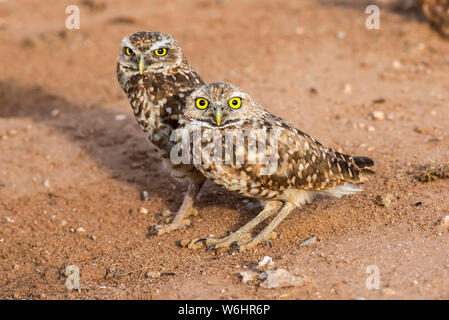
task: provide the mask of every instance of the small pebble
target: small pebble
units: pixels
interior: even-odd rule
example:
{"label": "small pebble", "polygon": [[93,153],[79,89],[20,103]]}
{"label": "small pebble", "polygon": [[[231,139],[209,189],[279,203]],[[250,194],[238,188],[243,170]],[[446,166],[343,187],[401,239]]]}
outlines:
{"label": "small pebble", "polygon": [[305,282],[304,277],[300,277],[290,274],[287,270],[283,269],[279,269],[275,270],[268,270],[258,278],[262,279],[266,279],[259,286],[269,289],[274,288],[280,288],[296,286],[302,286]]}
{"label": "small pebble", "polygon": [[392,194],[387,194],[383,195],[378,195],[375,200],[375,203],[381,206],[387,207],[391,206],[395,199],[395,196]]}
{"label": "small pebble", "polygon": [[47,188],[51,187],[50,186],[50,184],[49,180],[45,180],[44,182],[44,186]]}
{"label": "small pebble", "polygon": [[123,114],[120,114],[115,116],[115,120],[120,121],[122,121],[126,119],[127,117],[127,116]]}
{"label": "small pebble", "polygon": [[449,226],[449,215],[446,216],[441,219],[440,218],[439,225],[442,226]]}
{"label": "small pebble", "polygon": [[160,277],[161,275],[161,273],[160,272],[156,272],[148,271],[145,275],[146,278],[150,278],[155,279]]}
{"label": "small pebble", "polygon": [[144,191],[146,190],[142,191],[141,196],[141,200],[144,201],[149,201],[150,199],[150,197],[148,191]]}
{"label": "small pebble", "polygon": [[182,239],[179,243],[180,247],[184,248],[188,246],[191,241],[187,239]]}
{"label": "small pebble", "polygon": [[374,120],[384,120],[385,118],[384,112],[377,110],[376,110],[371,113],[373,114],[371,114]]}
{"label": "small pebble", "polygon": [[302,242],[300,245],[302,247],[310,245],[316,243],[317,239],[317,237],[315,236],[312,237]]}
{"label": "small pebble", "polygon": [[393,68],[398,69],[402,67],[400,66],[402,66],[400,61],[396,60],[392,63]]}
{"label": "small pebble", "polygon": [[384,288],[386,289],[382,289],[382,294],[386,296],[390,296],[396,294],[396,293],[393,289],[389,288]]}
{"label": "small pebble", "polygon": [[352,86],[349,84],[345,84],[344,87],[343,92],[346,94],[351,94],[352,92]]}
{"label": "small pebble", "polygon": [[146,208],[142,207],[139,209],[139,213],[142,214],[147,214],[148,212],[148,210]]}
{"label": "small pebble", "polygon": [[15,220],[7,216],[6,217],[6,221],[11,223],[15,223]]}
{"label": "small pebble", "polygon": [[258,273],[254,271],[250,270],[246,270],[248,271],[244,271],[240,272],[240,277],[241,275],[242,281],[243,283],[247,283],[256,280]]}
{"label": "small pebble", "polygon": [[336,35],[336,37],[338,40],[342,40],[346,38],[346,33],[343,31],[339,31]]}
{"label": "small pebble", "polygon": [[275,264],[271,257],[269,256],[265,256],[259,263],[257,267],[258,270],[262,272],[269,270],[273,270],[275,266]]}

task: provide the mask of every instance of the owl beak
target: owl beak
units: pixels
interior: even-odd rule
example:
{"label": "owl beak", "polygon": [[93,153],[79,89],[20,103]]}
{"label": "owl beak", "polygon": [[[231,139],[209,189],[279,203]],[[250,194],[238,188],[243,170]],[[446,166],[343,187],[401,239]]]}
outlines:
{"label": "owl beak", "polygon": [[216,109],[215,113],[217,126],[221,126],[220,125],[222,118],[222,111],[221,107],[216,107]]}
{"label": "owl beak", "polygon": [[140,59],[139,64],[139,71],[140,75],[142,75],[146,67],[145,61],[143,55]]}

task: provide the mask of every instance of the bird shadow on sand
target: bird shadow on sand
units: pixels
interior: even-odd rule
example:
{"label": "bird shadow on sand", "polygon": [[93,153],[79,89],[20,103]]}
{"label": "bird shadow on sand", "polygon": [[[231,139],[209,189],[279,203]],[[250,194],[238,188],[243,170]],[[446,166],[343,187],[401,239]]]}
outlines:
{"label": "bird shadow on sand", "polygon": [[[133,118],[118,121],[119,112],[103,106],[88,107],[74,104],[62,97],[47,92],[40,87],[29,87],[13,82],[0,81],[0,118],[26,118],[50,128],[72,143],[85,150],[88,156],[95,161],[99,168],[107,173],[109,177],[131,186],[141,192],[146,189],[150,194],[150,199],[159,198],[163,200],[166,208],[175,212],[179,207],[183,198],[183,193],[178,190],[186,191],[186,185],[171,177],[168,171],[162,168],[161,160],[156,153],[152,151],[146,138]],[[218,206],[233,209],[239,198],[208,181],[202,191],[202,196],[196,205],[199,209],[203,207]],[[219,193],[228,198],[237,200],[219,202],[206,200],[209,192]],[[141,200],[136,196],[136,202]]]}

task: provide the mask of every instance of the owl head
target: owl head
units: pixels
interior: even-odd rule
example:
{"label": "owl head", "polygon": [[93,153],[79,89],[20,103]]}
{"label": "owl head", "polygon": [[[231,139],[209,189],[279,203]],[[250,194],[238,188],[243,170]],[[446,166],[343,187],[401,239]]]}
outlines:
{"label": "owl head", "polygon": [[203,85],[190,94],[186,102],[186,109],[180,122],[187,122],[214,128],[219,127],[226,127],[232,125],[236,125],[243,122],[260,118],[263,111],[262,107],[255,103],[251,97],[239,88],[231,84],[224,82],[216,82]]}
{"label": "owl head", "polygon": [[128,77],[137,74],[153,73],[162,72],[169,69],[175,68],[181,64],[185,59],[181,49],[173,38],[169,34],[158,32],[143,31],[125,36],[122,41],[120,51],[118,65],[122,72],[126,73]]}

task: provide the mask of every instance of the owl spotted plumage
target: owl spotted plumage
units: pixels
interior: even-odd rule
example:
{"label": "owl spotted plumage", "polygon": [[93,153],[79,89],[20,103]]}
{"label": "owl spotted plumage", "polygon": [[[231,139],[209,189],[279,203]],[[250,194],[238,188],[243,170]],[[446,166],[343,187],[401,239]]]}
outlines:
{"label": "owl spotted plumage", "polygon": [[422,9],[424,13],[430,21],[434,28],[440,32],[445,37],[449,38],[449,0],[417,0]]}
{"label": "owl spotted plumage", "polygon": [[[313,138],[297,129],[287,122],[265,110],[238,88],[228,83],[212,83],[201,87],[194,91],[188,99],[185,112],[180,120],[181,125],[177,130],[179,144],[182,136],[191,136],[192,159],[194,159],[194,146],[199,144],[194,142],[193,133],[199,132],[201,148],[197,148],[201,153],[194,163],[198,170],[211,180],[231,191],[249,197],[256,198],[266,201],[265,209],[254,219],[237,231],[222,239],[202,239],[209,248],[229,247],[234,243],[239,250],[246,250],[263,241],[267,241],[272,237],[274,228],[296,207],[309,202],[318,194],[328,194],[339,197],[345,194],[351,194],[361,190],[358,185],[366,180],[365,175],[374,173],[365,167],[373,165],[373,161],[365,157],[352,157],[325,147]],[[252,239],[250,232],[257,224],[277,213],[276,217],[260,234]],[[250,149],[251,143],[248,137],[255,133],[265,139],[257,139],[257,148]],[[243,139],[243,144],[229,146],[230,136]],[[228,156],[227,161],[202,161],[220,153],[220,160],[224,160]],[[263,161],[256,162],[250,152],[256,152]],[[258,147],[262,147],[266,157],[261,157]]]}
{"label": "owl spotted plumage", "polygon": [[190,93],[203,84],[202,80],[188,63],[181,49],[175,40],[167,33],[143,31],[132,34],[123,38],[120,50],[119,60],[117,64],[117,76],[119,84],[126,94],[132,107],[136,119],[151,143],[162,158],[164,164],[175,177],[189,180],[190,184],[182,205],[176,215],[165,218],[163,222],[172,222],[168,225],[160,224],[152,227],[150,234],[161,234],[186,227],[190,222],[185,218],[194,213],[193,202],[199,191],[205,179],[192,165],[174,165],[169,159],[171,146],[170,135],[179,125],[178,121],[185,108],[185,102]]}

